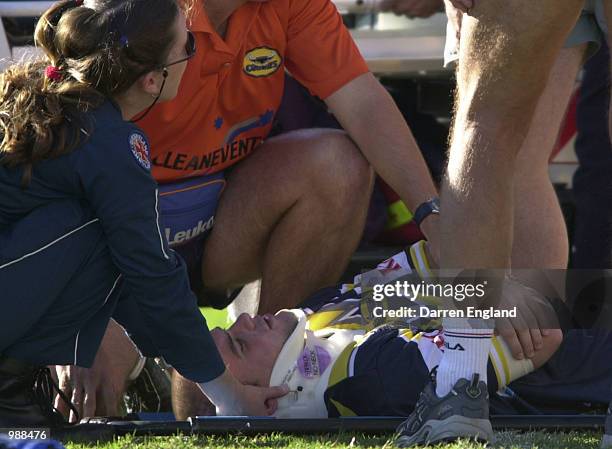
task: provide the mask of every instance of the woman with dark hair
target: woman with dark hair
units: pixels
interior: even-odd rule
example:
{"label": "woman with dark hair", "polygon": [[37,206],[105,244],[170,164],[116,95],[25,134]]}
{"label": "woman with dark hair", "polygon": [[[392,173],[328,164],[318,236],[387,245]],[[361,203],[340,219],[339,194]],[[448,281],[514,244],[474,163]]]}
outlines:
{"label": "woman with dark hair", "polygon": [[182,375],[198,383],[222,414],[272,414],[278,396],[285,393],[286,388],[257,388],[240,385],[226,370],[190,290],[183,261],[170,250],[160,230],[157,186],[150,173],[149,145],[143,132],[127,119],[145,115],[156,102],[174,98],[188,59],[196,53],[193,37],[186,29],[185,11],[175,0],[60,0],[40,18],[34,39],[46,56],[39,61],[14,65],[0,75],[0,328],[0,427],[20,425],[59,425],[63,420],[52,405],[53,383],[46,365],[91,365],[124,283],[130,291],[129,301],[136,302],[156,348]]}

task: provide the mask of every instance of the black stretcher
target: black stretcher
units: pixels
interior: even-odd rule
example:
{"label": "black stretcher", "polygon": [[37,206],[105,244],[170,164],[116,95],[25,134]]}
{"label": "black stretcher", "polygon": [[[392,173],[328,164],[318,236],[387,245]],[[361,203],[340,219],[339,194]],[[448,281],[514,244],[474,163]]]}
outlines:
{"label": "black stretcher", "polygon": [[[143,436],[202,435],[223,435],[232,434],[251,435],[277,433],[298,434],[362,433],[375,434],[392,433],[405,418],[399,417],[355,417],[316,419],[282,419],[262,417],[195,417],[185,421],[155,421],[121,420],[117,418],[90,418],[86,422],[59,430],[52,431],[52,437],[59,440],[86,441],[103,441],[126,435]],[[497,415],[490,417],[494,430],[517,430],[521,431],[538,430],[558,431],[587,430],[602,430],[604,425],[605,415]]]}

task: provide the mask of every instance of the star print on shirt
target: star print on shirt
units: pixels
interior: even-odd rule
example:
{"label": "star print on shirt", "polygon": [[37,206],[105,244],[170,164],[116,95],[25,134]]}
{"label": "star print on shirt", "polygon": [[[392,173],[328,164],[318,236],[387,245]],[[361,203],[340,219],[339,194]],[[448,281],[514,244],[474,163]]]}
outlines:
{"label": "star print on shirt", "polygon": [[270,110],[267,110],[265,113],[260,116],[260,122],[262,125],[266,125],[270,123],[272,120],[274,116],[274,111]]}
{"label": "star print on shirt", "polygon": [[215,129],[219,130],[222,126],[224,121],[222,117],[217,117],[214,122],[214,125]]}

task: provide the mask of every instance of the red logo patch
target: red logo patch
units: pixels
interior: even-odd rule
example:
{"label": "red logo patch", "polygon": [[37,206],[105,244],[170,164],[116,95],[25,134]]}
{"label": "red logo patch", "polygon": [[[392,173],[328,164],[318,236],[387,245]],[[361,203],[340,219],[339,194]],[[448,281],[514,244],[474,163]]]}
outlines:
{"label": "red logo patch", "polygon": [[151,164],[149,156],[149,148],[145,138],[142,134],[138,133],[132,133],[129,138],[129,142],[131,151],[135,158],[141,166],[147,170],[150,170]]}
{"label": "red logo patch", "polygon": [[380,271],[384,274],[401,269],[401,265],[392,258],[389,259],[384,261],[377,266],[377,269]]}

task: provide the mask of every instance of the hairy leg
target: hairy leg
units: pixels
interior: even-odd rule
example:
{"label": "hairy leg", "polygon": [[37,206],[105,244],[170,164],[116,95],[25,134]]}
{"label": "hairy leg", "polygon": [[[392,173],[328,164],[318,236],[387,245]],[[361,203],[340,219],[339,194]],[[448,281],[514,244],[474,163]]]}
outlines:
{"label": "hairy leg", "polygon": [[[563,43],[577,19],[584,0],[570,0],[561,3],[554,0],[530,1],[489,0],[485,2],[476,2],[469,15],[462,17],[456,107],[447,172],[441,195],[441,253],[440,264],[442,268],[471,268],[475,269],[506,268],[510,266],[513,241],[514,192],[517,157],[526,138],[538,103]],[[485,383],[487,378],[487,361],[494,324],[484,320],[443,319],[448,345],[438,370],[436,392],[441,398],[449,392],[457,380],[471,377],[475,372]],[[497,276],[489,281],[487,304],[493,305],[498,301],[502,278]]]}
{"label": "hairy leg", "polygon": [[[539,98],[543,91],[562,44],[578,17],[584,0],[570,0],[563,2],[548,0],[533,2],[529,0],[490,0],[476,3],[469,16],[465,16],[462,27],[457,105],[446,181],[443,185],[441,227],[442,234],[441,267],[500,268],[509,267],[512,247],[514,177],[517,155],[526,137]],[[457,231],[466,229],[476,238],[456,239]]]}
{"label": "hairy leg", "polygon": [[227,188],[220,202],[215,226],[205,246],[203,266],[203,281],[208,288],[222,290],[239,286],[262,277],[259,313],[275,312],[282,308],[294,306],[319,288],[336,282],[344,270],[361,237],[373,182],[373,172],[361,154],[344,132],[333,130],[304,130],[285,134],[269,140],[231,174]]}
{"label": "hairy leg", "polygon": [[583,60],[587,44],[561,50],[553,68],[545,89],[539,101],[530,127],[517,159],[514,189],[514,235],[511,264],[515,268],[563,269],[567,267],[569,250],[567,230],[556,194],[548,175],[549,157],[558,136],[560,127],[575,85],[577,75]]}

